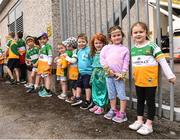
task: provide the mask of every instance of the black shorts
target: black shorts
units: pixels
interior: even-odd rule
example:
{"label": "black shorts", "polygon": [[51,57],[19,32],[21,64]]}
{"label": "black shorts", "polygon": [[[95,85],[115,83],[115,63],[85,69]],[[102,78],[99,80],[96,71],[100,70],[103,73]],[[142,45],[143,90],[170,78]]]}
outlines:
{"label": "black shorts", "polygon": [[20,63],[19,59],[9,59],[7,63],[7,67],[11,70],[14,70],[14,68],[19,68],[20,64]]}
{"label": "black shorts", "polygon": [[77,80],[69,80],[69,85],[70,89],[75,89],[76,91],[77,84]]}
{"label": "black shorts", "polygon": [[79,74],[77,82],[77,87],[82,88],[88,89],[86,88],[91,88],[90,81],[91,75],[86,75],[88,74],[84,75]]}

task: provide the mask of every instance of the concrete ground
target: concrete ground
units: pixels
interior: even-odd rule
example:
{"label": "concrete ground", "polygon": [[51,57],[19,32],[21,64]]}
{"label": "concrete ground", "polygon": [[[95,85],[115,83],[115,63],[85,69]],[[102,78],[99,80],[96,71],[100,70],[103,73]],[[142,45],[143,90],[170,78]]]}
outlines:
{"label": "concrete ground", "polygon": [[69,138],[78,139],[165,139],[172,139],[170,138],[176,139],[180,138],[180,122],[171,122],[167,120],[163,119],[157,120],[159,119],[155,118],[154,133],[148,136],[142,136],[133,131],[128,129],[128,125],[134,121],[136,112],[133,110],[127,110],[128,120],[127,122],[121,124],[113,123],[112,121],[104,119],[103,116],[97,116],[87,111],[82,110],[77,107],[72,107],[68,104],[54,96],[50,98],[42,98],[35,94],[26,94],[23,85],[10,85],[0,82],[0,133],[0,139],[15,139],[19,138],[26,139],[24,138],[33,139],[45,139],[43,138],[58,139],[71,139]]}

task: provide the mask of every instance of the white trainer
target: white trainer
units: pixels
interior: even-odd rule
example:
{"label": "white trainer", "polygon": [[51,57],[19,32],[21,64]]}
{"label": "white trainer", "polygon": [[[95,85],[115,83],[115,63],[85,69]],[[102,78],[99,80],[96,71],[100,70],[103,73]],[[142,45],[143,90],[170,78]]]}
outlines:
{"label": "white trainer", "polygon": [[137,130],[137,134],[138,133],[142,135],[147,135],[153,132],[153,129],[148,127],[147,125],[143,124],[142,127],[141,126],[139,130]]}
{"label": "white trainer", "polygon": [[62,93],[56,97],[60,98],[59,99],[65,100],[67,96],[65,93]]}
{"label": "white trainer", "polygon": [[142,128],[143,123],[141,123],[137,121],[136,120],[133,124],[129,125],[129,128],[133,130],[138,130],[141,126]]}

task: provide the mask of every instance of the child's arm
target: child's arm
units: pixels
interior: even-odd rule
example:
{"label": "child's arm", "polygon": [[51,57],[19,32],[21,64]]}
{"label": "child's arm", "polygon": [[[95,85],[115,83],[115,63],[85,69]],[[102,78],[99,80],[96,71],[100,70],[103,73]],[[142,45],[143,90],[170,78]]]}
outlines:
{"label": "child's arm", "polygon": [[69,62],[72,63],[72,64],[77,62],[77,58],[73,57],[72,58],[68,56],[67,55],[65,59]]}
{"label": "child's arm", "polygon": [[60,57],[55,57],[54,62],[54,63],[58,63],[57,62],[59,58]]}
{"label": "child's arm", "polygon": [[167,79],[170,81],[168,82],[172,82],[174,84],[176,81],[176,77],[169,66],[165,58],[161,58],[158,62],[159,62]]}
{"label": "child's arm", "polygon": [[155,44],[153,44],[154,50],[153,54],[154,56],[161,66],[164,73],[166,77],[169,81],[170,82],[172,82],[174,84],[176,80],[176,77],[169,66],[164,56],[164,55],[161,50],[160,47]]}

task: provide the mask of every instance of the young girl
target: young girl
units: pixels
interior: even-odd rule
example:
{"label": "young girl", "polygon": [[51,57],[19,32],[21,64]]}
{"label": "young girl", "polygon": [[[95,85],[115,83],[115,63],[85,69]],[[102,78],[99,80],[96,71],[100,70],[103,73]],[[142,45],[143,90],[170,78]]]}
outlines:
{"label": "young girl", "polygon": [[107,43],[106,35],[105,37],[102,33],[97,33],[92,37],[91,44],[91,55],[93,58],[93,64],[92,62],[93,71],[91,76],[92,90],[92,99],[94,104],[95,104],[93,108],[89,109],[90,112],[94,112],[96,114],[102,114],[104,111],[104,107],[108,104],[108,100],[106,84],[106,79],[105,72],[100,63],[100,54],[101,50]]}
{"label": "young girl", "polygon": [[63,92],[59,95],[58,96],[59,99],[65,100],[67,96],[67,73],[68,61],[65,59],[66,47],[64,44],[60,43],[57,48],[59,53],[59,56],[54,59],[55,64],[56,62],[57,68],[56,70],[57,80],[61,81],[60,82],[60,84],[62,91]]}
{"label": "young girl", "polygon": [[[126,112],[125,114],[126,104],[125,84],[124,79],[126,72],[127,74],[129,63],[129,52],[128,48],[122,45],[124,34],[119,26],[114,26],[109,29],[108,34],[109,32],[109,39],[111,40],[112,44],[106,45],[102,50],[100,54],[100,62],[107,74],[106,83],[107,81],[108,96],[110,100],[110,104],[111,108],[108,113],[103,116],[107,119],[111,119],[116,122],[120,123],[126,121],[127,121]],[[116,105],[116,98],[117,96],[120,100],[120,111],[117,110]]]}
{"label": "young girl", "polygon": [[[164,56],[161,51],[160,47],[159,47],[154,43],[148,40],[148,29],[145,23],[139,22],[138,22],[133,25],[131,29],[132,37],[135,43],[131,50],[132,62],[133,67],[134,71],[133,73],[135,82],[137,98],[137,119],[133,124],[129,125],[129,128],[133,130],[137,130],[137,133],[144,135],[147,135],[153,132],[152,123],[153,120],[155,115],[155,96],[156,90],[158,83],[158,62],[159,62],[169,82],[175,83],[176,78],[174,74],[172,72]],[[144,125],[143,117],[144,113],[144,112],[145,100],[147,104],[147,119]]]}
{"label": "young girl", "polygon": [[48,35],[46,33],[42,33],[38,38],[38,39],[40,43],[40,48],[41,46],[40,50],[38,62],[37,68],[37,72],[35,86],[34,86],[36,91],[37,90],[39,86],[41,78],[42,79],[44,79],[45,88],[42,89],[44,90],[40,90],[38,94],[40,95],[38,96],[45,97],[51,97],[52,95],[50,90],[51,82],[51,76],[52,60],[52,46],[46,42],[48,42]]}

